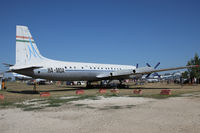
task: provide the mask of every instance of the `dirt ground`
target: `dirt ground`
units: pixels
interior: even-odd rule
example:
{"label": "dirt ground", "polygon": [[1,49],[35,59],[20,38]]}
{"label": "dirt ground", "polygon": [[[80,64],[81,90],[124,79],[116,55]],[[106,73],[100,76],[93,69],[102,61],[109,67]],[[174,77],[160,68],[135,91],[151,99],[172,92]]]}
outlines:
{"label": "dirt ground", "polygon": [[71,101],[69,104],[65,104],[59,107],[55,107],[47,108],[41,110],[29,111],[24,111],[18,108],[6,109],[0,109],[0,133],[33,133],[37,132],[48,133],[53,133],[57,132],[62,133],[120,133],[124,132],[127,133],[146,133],[144,132],[153,133],[200,133],[200,93],[193,93],[191,94],[185,94],[181,97],[173,97],[165,99],[155,99],[139,97],[109,97],[107,98],[99,96],[97,100],[87,99],[75,101]]}

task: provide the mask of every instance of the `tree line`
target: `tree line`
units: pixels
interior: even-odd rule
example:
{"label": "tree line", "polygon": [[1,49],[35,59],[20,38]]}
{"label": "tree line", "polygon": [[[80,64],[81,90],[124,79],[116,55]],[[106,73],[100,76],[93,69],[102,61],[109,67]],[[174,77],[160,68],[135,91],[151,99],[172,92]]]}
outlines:
{"label": "tree line", "polygon": [[[188,70],[183,73],[182,74],[182,78],[189,79],[190,79],[190,83],[194,82],[199,83],[200,83],[200,67],[196,67],[194,68],[188,68]],[[193,58],[187,62],[187,66],[192,65],[200,65],[200,59],[197,53],[196,53],[194,57],[195,58]]]}

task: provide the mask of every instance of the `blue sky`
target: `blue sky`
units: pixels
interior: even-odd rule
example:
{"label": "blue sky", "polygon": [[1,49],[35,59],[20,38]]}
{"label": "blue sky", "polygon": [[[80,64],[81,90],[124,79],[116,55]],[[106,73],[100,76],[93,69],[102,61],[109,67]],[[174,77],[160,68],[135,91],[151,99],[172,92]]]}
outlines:
{"label": "blue sky", "polygon": [[[15,47],[16,25],[24,25],[28,26],[37,45],[42,55],[46,57],[58,60],[69,61],[107,63],[135,65],[137,62],[141,67],[147,62],[153,65],[160,61],[161,63],[160,68],[183,66],[197,53],[200,55],[200,0],[90,0],[51,0],[48,1],[44,0],[0,0],[0,44],[1,48],[0,57],[0,63],[4,62],[14,64],[15,62]],[[5,70],[4,65],[0,65],[0,70]]]}

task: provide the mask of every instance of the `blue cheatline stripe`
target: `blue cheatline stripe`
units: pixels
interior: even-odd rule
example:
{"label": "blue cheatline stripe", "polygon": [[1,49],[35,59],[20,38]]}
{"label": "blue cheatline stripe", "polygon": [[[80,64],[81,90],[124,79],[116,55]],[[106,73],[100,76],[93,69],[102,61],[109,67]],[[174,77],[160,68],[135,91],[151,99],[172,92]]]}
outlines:
{"label": "blue cheatline stripe", "polygon": [[[40,58],[41,58],[40,56],[34,47],[32,43],[31,38],[29,38],[29,42],[30,42],[31,46],[32,47],[33,53],[36,58],[36,55]],[[37,54],[35,55],[35,54]],[[32,53],[32,52],[31,52]]]}
{"label": "blue cheatline stripe", "polygon": [[29,55],[29,62],[31,58],[32,53],[31,55],[32,52],[28,44],[29,53],[30,57]]}
{"label": "blue cheatline stripe", "polygon": [[[114,70],[112,71],[110,70],[65,70],[65,72],[70,71],[80,71],[78,72],[89,71],[89,72],[92,71],[91,72],[95,71],[100,72],[114,72]],[[116,69],[115,71],[117,71]]]}

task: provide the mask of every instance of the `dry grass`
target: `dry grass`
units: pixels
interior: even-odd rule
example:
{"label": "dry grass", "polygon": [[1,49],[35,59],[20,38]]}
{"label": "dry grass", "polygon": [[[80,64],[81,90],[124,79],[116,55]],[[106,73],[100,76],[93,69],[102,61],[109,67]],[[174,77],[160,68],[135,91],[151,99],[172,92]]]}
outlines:
{"label": "dry grass", "polygon": [[[100,95],[109,96],[141,96],[146,97],[161,98],[165,98],[170,96],[161,96],[159,94],[162,88],[163,89],[170,89],[172,90],[172,94],[171,96],[177,96],[181,94],[187,93],[200,92],[200,85],[185,85],[183,86],[174,84],[158,83],[150,83],[145,85],[137,86],[130,86],[130,89],[120,89],[120,93],[118,94],[114,94],[110,92],[111,91],[107,89],[107,93],[105,94],[99,94],[98,91],[100,89],[89,89],[81,87],[76,86],[75,88],[70,87],[72,86],[60,85],[43,85],[37,86],[37,90],[41,92],[50,92],[51,96],[51,98],[66,96],[72,96],[76,95],[75,92],[78,89],[85,89],[85,94],[83,95],[90,96],[96,96]],[[33,86],[31,85],[27,85],[24,83],[10,82],[6,84],[7,90],[5,91],[0,91],[0,94],[3,94],[5,98],[4,100],[0,100],[0,107],[5,107],[11,105],[13,105],[13,103],[21,102],[26,100],[35,99],[41,99],[39,93],[33,93]],[[143,94],[139,95],[133,94],[133,89],[142,89]]]}

